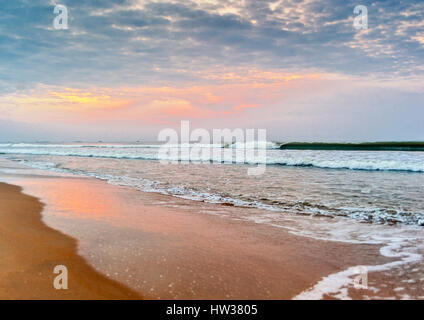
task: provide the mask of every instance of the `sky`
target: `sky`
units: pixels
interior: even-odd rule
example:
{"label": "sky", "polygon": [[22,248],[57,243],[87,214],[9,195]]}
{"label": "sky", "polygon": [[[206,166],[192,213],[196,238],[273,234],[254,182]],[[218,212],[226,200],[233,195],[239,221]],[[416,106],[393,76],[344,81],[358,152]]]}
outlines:
{"label": "sky", "polygon": [[[181,120],[189,120],[191,127],[208,129],[241,128],[266,129],[269,140],[286,141],[343,141],[424,140],[424,2],[420,0],[403,1],[385,0],[271,0],[60,0],[0,0],[0,141],[129,141],[142,140],[155,141],[160,130],[179,127]],[[68,29],[58,30],[54,27],[54,7],[59,4],[66,6],[68,14]],[[368,27],[360,30],[354,27],[356,5],[365,5],[368,12]]]}

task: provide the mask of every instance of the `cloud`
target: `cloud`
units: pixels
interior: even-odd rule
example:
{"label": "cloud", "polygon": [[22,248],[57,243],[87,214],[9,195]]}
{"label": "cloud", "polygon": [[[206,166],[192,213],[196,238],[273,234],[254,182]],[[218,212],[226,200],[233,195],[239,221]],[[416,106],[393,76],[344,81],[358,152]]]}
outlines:
{"label": "cloud", "polygon": [[[22,133],[16,136],[17,128],[24,130],[43,128],[32,137],[39,140],[49,132],[56,132],[51,139],[83,140],[90,138],[95,140],[148,138],[154,140],[158,131],[164,128],[177,128],[181,120],[190,120],[193,127],[208,128],[267,128],[269,139],[276,140],[395,140],[399,139],[414,140],[424,139],[422,128],[424,116],[422,105],[424,98],[424,79],[406,80],[371,80],[359,77],[348,77],[338,74],[303,75],[289,80],[282,76],[273,81],[274,75],[252,83],[244,82],[244,78],[212,85],[189,85],[177,87],[163,86],[142,86],[113,88],[101,87],[87,89],[44,86],[25,92],[0,97],[0,111],[2,118],[22,122],[20,126],[9,131],[5,130],[1,140],[12,139],[29,135]],[[103,101],[113,101],[117,104],[110,108]],[[23,98],[28,100],[10,105],[11,101]],[[258,74],[268,74],[258,70]],[[64,109],[63,104],[70,104]]]}
{"label": "cloud", "polygon": [[1,110],[4,117],[26,120],[50,121],[54,118],[62,119],[85,121],[112,119],[137,119],[142,122],[161,121],[178,121],[183,118],[190,119],[229,117],[246,109],[257,108],[279,99],[284,95],[285,88],[300,80],[317,80],[324,75],[314,74],[290,74],[282,72],[238,68],[231,71],[227,70],[214,74],[210,72],[203,75],[203,77],[211,77],[216,84],[194,85],[186,85],[178,87],[164,86],[141,86],[112,88],[104,87],[92,87],[88,89],[41,85],[36,88],[0,96]]}
{"label": "cloud", "polygon": [[53,15],[53,4],[41,0],[28,2],[22,0],[4,2],[1,9],[4,17],[0,22],[0,61],[3,61],[0,76],[13,85],[42,83],[52,85],[101,85],[116,86],[122,83],[137,84],[148,82],[175,83],[198,80],[194,72],[182,75],[179,70],[203,70],[206,66],[215,65],[221,67],[243,67],[299,69],[312,68],[321,72],[356,74],[364,76],[377,73],[386,77],[423,73],[412,66],[423,64],[424,54],[422,26],[424,4],[420,1],[362,1],[369,9],[369,30],[362,32],[353,29],[353,9],[357,2],[352,0],[341,3],[335,0],[235,1],[98,1],[67,0],[62,2],[68,7],[70,29],[58,31],[52,28]]}
{"label": "cloud", "polygon": [[[424,5],[423,1],[371,0],[360,1],[368,8],[369,29],[360,31],[353,28],[353,8],[358,4],[356,0],[218,0],[63,0],[69,11],[69,30],[55,30],[52,26],[55,1],[33,0],[18,0],[1,2],[0,37],[0,109],[2,118],[29,121],[89,122],[94,121],[139,121],[161,123],[184,117],[200,120],[215,119],[254,122],[260,113],[274,108],[274,117],[267,114],[267,126],[272,127],[272,119],[285,116],[293,108],[297,108],[297,119],[307,112],[302,108],[304,100],[291,94],[290,90],[306,97],[312,96],[313,88],[318,87],[329,95],[337,96],[342,102],[338,102],[333,98],[320,96],[322,100],[312,99],[320,111],[325,100],[343,109],[343,96],[332,90],[327,91],[324,84],[333,86],[338,82],[353,86],[359,95],[364,90],[354,79],[360,79],[376,92],[384,92],[376,83],[382,83],[404,98],[407,92],[415,99],[420,99],[408,87],[422,88],[417,84],[424,74]],[[349,87],[339,89],[340,93],[347,91],[354,96]],[[410,100],[415,107],[420,101]]]}

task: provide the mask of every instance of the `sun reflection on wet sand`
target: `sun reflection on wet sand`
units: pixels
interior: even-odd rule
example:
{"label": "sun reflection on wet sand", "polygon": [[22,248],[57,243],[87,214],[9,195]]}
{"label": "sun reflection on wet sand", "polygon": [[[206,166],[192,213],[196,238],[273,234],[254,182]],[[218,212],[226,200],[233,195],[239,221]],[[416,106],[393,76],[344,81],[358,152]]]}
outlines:
{"label": "sun reflection on wet sand", "polygon": [[235,220],[214,214],[223,212],[229,216],[241,210],[256,210],[193,202],[157,194],[146,193],[127,188],[110,185],[103,181],[83,178],[68,178],[8,176],[10,182],[23,186],[26,193],[39,197],[46,203],[44,219],[47,224],[79,240],[79,253],[100,272],[137,290],[145,297],[155,299],[223,299],[227,298],[238,299],[272,299],[290,298],[311,286],[324,276],[351,266],[370,262],[370,255],[375,263],[382,261],[377,252],[378,247],[373,245],[358,245],[319,241],[292,235],[280,228]]}

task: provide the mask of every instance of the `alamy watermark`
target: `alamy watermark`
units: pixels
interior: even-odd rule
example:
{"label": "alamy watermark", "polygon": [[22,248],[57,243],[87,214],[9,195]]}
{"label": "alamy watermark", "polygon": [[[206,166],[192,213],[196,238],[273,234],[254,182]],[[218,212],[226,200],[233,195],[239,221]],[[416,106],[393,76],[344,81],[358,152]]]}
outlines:
{"label": "alamy watermark", "polygon": [[368,10],[366,6],[362,5],[356,5],[354,9],[355,18],[354,19],[353,25],[356,30],[363,30],[368,29]]}
{"label": "alamy watermark", "polygon": [[158,142],[166,142],[158,149],[158,159],[163,164],[175,163],[179,162],[210,163],[240,163],[253,165],[247,169],[248,175],[255,176],[264,174],[266,169],[267,145],[265,129],[212,129],[212,138],[209,131],[205,129],[196,129],[190,132],[190,125],[189,121],[181,121],[181,126],[180,133],[173,129],[169,128],[161,130],[158,136]]}
{"label": "alamy watermark", "polygon": [[58,265],[54,268],[53,272],[54,274],[58,274],[54,279],[53,283],[53,287],[57,290],[67,290],[68,288],[68,270],[66,266],[62,265]]}
{"label": "alamy watermark", "polygon": [[56,15],[53,21],[53,25],[54,29],[59,30],[67,30],[68,28],[68,10],[66,6],[65,5],[61,5],[59,4],[54,7],[53,13]]}
{"label": "alamy watermark", "polygon": [[356,276],[353,281],[353,285],[355,289],[368,289],[368,271],[367,267],[363,266],[359,266],[355,268],[355,272]]}

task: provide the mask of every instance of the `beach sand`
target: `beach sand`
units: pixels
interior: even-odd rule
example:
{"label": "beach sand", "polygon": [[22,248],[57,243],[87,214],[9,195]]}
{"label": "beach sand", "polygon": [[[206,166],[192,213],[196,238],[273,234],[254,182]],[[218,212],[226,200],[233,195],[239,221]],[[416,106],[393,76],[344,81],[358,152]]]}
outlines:
{"label": "beach sand", "polygon": [[[21,187],[0,183],[0,248],[1,252],[0,265],[0,299],[141,299],[140,295],[115,281],[108,279],[97,272],[81,257],[77,253],[77,241],[70,237],[45,225],[41,220],[43,205],[37,198],[26,195],[21,192]],[[53,285],[54,278],[58,275],[53,273],[54,267],[58,265],[66,265],[69,272],[69,290],[56,290]]]}
{"label": "beach sand", "polygon": [[[110,185],[103,181],[86,178],[69,178],[11,175],[4,180],[24,187],[25,193],[39,197],[46,205],[43,214],[43,221],[62,232],[55,231],[40,220],[40,213],[43,207],[38,199],[22,194],[18,187],[1,184],[0,195],[0,212],[1,238],[0,247],[3,252],[0,265],[0,298],[31,299],[122,299],[133,298],[160,299],[290,299],[314,285],[324,277],[352,266],[385,263],[391,260],[380,255],[378,245],[358,244],[324,241],[294,235],[283,229],[256,223],[232,219],[215,214],[225,206],[202,203]],[[53,268],[57,265],[66,265],[69,270],[69,291],[60,291],[53,289]],[[226,212],[249,209],[225,207]],[[366,291],[359,290],[354,296],[361,298]],[[137,292],[139,296],[129,289],[117,283],[123,283]]]}

